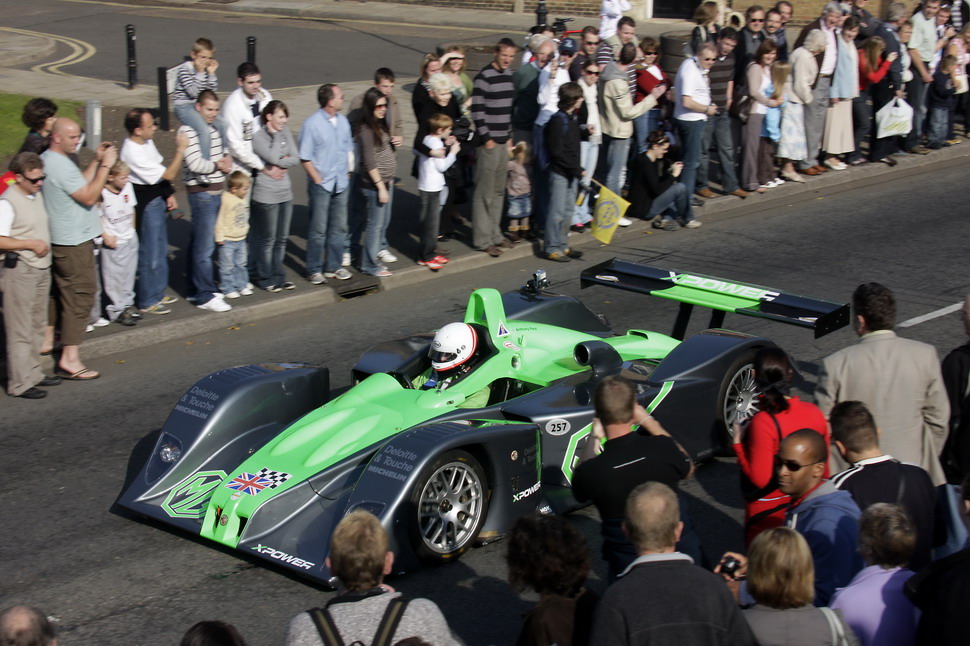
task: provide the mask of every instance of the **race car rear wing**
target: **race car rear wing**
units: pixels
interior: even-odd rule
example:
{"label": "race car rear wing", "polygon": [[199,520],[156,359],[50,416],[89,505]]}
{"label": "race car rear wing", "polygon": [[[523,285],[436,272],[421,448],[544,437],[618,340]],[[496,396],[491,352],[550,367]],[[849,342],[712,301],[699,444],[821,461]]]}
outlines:
{"label": "race car rear wing", "polygon": [[651,295],[680,302],[680,310],[671,336],[683,340],[694,305],[713,309],[709,327],[722,327],[726,311],[814,329],[816,339],[849,324],[849,305],[787,293],[776,289],[757,285],[730,281],[700,274],[681,273],[615,258],[584,270],[581,275],[581,287],[600,285]]}

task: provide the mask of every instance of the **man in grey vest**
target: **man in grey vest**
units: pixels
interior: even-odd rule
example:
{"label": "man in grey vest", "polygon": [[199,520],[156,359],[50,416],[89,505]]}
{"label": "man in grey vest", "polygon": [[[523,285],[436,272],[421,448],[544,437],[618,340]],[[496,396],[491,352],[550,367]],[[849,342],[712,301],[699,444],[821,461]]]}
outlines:
{"label": "man in grey vest", "polygon": [[0,198],[0,250],[4,256],[4,261],[0,267],[0,289],[3,293],[5,330],[7,346],[8,394],[27,399],[40,399],[46,396],[47,392],[36,386],[54,386],[61,382],[60,377],[46,377],[40,368],[40,350],[48,320],[47,311],[51,277],[50,239],[47,214],[40,190],[45,177],[42,159],[35,153],[25,152],[17,155],[10,163],[10,170],[15,176],[15,184],[9,187]]}

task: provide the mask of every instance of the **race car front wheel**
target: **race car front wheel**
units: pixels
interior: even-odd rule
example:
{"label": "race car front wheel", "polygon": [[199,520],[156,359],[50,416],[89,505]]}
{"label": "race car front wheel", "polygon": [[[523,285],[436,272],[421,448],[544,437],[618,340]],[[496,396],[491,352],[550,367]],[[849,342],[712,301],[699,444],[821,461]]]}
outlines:
{"label": "race car front wheel", "polygon": [[724,431],[724,439],[729,445],[733,434],[733,424],[742,423],[752,417],[757,410],[755,404],[758,392],[754,369],[754,361],[756,350],[750,349],[736,359],[725,373],[720,390],[718,400],[718,420]]}
{"label": "race car front wheel", "polygon": [[487,495],[488,490],[484,470],[476,459],[465,451],[453,450],[443,454],[423,472],[412,494],[414,514],[413,537],[416,553],[422,560],[440,563],[454,560],[470,547],[478,534],[485,518],[488,504]]}

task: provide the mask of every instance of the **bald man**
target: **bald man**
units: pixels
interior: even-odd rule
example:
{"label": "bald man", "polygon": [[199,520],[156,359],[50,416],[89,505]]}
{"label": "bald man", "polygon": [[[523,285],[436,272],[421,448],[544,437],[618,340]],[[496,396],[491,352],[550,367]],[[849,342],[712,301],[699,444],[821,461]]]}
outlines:
{"label": "bald man", "polygon": [[44,613],[36,608],[25,606],[13,606],[0,613],[0,644],[32,644],[40,646],[56,646],[57,642],[52,626]]}
{"label": "bald man", "polygon": [[802,534],[810,547],[815,567],[815,606],[826,606],[836,588],[845,587],[864,565],[857,550],[860,510],[849,492],[839,490],[823,476],[828,457],[827,445],[822,435],[811,429],[801,429],[789,435],[782,441],[775,461],[780,491],[791,496],[792,504],[786,515],[786,525]]}
{"label": "bald man", "polygon": [[[113,143],[104,142],[95,151],[94,157],[83,173],[69,156],[76,152],[81,140],[80,126],[70,118],[58,118],[53,125],[50,147],[41,155],[47,175],[42,190],[48,213],[53,265],[53,277],[57,301],[63,350],[55,372],[65,379],[82,381],[99,378],[99,373],[85,367],[80,358],[79,348],[94,302],[96,290],[96,269],[93,240],[102,233],[99,215],[94,207],[99,199],[110,169],[119,155]],[[53,327],[49,327],[48,336],[49,347],[53,347]]]}

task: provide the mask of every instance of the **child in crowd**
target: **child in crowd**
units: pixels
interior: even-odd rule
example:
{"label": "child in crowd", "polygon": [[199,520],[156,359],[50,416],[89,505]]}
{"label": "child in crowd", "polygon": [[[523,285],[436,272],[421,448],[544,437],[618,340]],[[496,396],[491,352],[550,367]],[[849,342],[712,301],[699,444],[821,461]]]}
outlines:
{"label": "child in crowd", "polygon": [[[176,68],[177,74],[175,85],[172,95],[174,110],[181,123],[201,133],[207,132],[207,125],[199,112],[194,108],[200,92],[206,89],[216,91],[217,87],[216,71],[219,65],[214,57],[215,51],[212,41],[206,38],[199,38],[194,42],[189,60],[182,63]],[[209,137],[199,136],[199,144],[203,158],[209,159]],[[217,117],[215,124],[225,142],[225,133],[221,117]]]}
{"label": "child in crowd", "polygon": [[524,141],[516,142],[510,153],[506,190],[508,206],[507,216],[509,220],[507,228],[507,237],[513,242],[517,242],[527,236],[530,229],[529,220],[531,212],[531,183],[526,166],[530,160],[530,151],[528,143]]}
{"label": "child in crowd", "polygon": [[954,106],[955,100],[957,65],[957,58],[952,55],[946,55],[942,59],[938,68],[934,74],[932,83],[928,89],[928,106],[930,113],[930,123],[928,137],[928,149],[938,149],[952,144],[946,138],[950,128],[950,116]]}
{"label": "child in crowd", "polygon": [[[440,158],[418,154],[418,185],[421,201],[422,232],[421,232],[419,264],[426,266],[434,272],[440,269],[449,261],[446,257],[435,252],[436,247],[441,206],[446,200],[441,191],[447,191],[444,172],[455,163],[457,154],[460,149],[460,143],[455,139],[447,151],[447,155]],[[428,133],[422,143],[432,152],[446,147],[444,142],[451,134],[454,119],[447,115],[436,113],[428,121]]]}
{"label": "child in crowd", "polygon": [[226,298],[233,299],[253,294],[253,285],[248,281],[246,237],[249,231],[249,201],[248,196],[251,180],[250,174],[237,170],[230,175],[228,181],[228,190],[223,193],[215,227],[215,242],[219,249],[220,289]]}
{"label": "child in crowd", "polygon": [[109,319],[125,326],[134,326],[142,316],[134,306],[134,288],[138,258],[139,243],[135,228],[135,209],[137,202],[132,185],[129,181],[129,166],[121,160],[115,162],[109,170],[106,184],[101,193],[100,214],[103,241],[100,256],[102,289],[109,302],[105,309]]}

